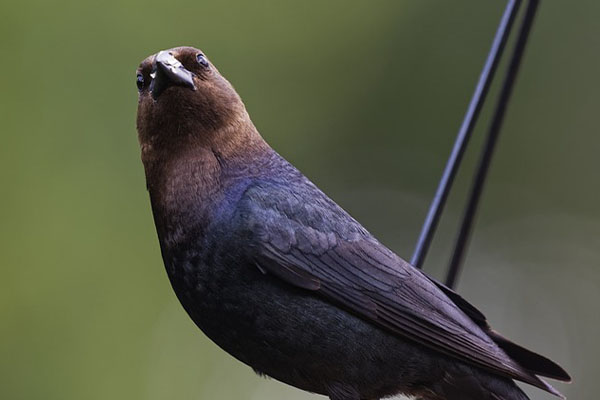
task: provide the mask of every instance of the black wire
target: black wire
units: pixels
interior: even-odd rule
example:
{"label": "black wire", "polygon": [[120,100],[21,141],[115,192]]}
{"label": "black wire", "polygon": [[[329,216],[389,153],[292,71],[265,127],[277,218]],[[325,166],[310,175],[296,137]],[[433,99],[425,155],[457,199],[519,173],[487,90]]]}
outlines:
{"label": "black wire", "polygon": [[454,287],[460,270],[469,239],[478,205],[480,199],[495,147],[517,75],[539,2],[538,0],[530,0],[527,7],[505,77],[483,150],[482,154],[472,186],[467,205],[465,209],[460,229],[456,241],[454,252],[452,256],[446,280],[446,286]]}
{"label": "black wire", "polygon": [[522,0],[509,0],[502,17],[470,103],[458,133],[452,150],[422,228],[410,263],[417,268],[421,268],[430,245],[456,173],[485,99],[509,34],[520,4]]}

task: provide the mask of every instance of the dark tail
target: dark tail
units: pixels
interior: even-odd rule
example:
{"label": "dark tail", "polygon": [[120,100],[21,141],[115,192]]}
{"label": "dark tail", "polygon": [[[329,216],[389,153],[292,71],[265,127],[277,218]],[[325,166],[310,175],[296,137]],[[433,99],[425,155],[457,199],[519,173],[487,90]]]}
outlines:
{"label": "dark tail", "polygon": [[506,354],[516,361],[524,368],[536,375],[567,382],[571,382],[571,377],[564,369],[554,362],[543,356],[533,352],[505,338],[498,333],[490,329],[487,332],[494,342],[506,352]]}
{"label": "dark tail", "polygon": [[511,358],[515,361],[525,370],[523,376],[515,376],[514,378],[530,384],[547,391],[559,397],[564,398],[564,396],[538,376],[559,380],[559,381],[570,382],[571,378],[567,372],[557,364],[549,359],[512,342],[493,330],[492,330],[483,314],[456,292],[442,284],[432,279],[433,282],[474,322]]}
{"label": "dark tail", "polygon": [[529,400],[528,396],[510,379],[497,376],[475,368],[465,365],[455,364],[444,377],[442,380],[433,385],[433,394],[431,391],[421,394],[421,399],[428,400]]}

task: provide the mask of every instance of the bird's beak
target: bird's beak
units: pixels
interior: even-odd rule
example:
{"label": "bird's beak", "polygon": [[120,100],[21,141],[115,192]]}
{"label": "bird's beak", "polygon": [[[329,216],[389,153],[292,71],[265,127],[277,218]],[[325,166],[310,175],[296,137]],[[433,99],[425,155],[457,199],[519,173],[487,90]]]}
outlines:
{"label": "bird's beak", "polygon": [[187,87],[195,90],[195,85],[193,79],[193,74],[184,67],[181,62],[174,57],[169,51],[161,51],[156,56],[153,66],[153,70],[151,75],[153,79],[150,85],[150,90],[153,98],[156,100],[164,90],[173,85]]}

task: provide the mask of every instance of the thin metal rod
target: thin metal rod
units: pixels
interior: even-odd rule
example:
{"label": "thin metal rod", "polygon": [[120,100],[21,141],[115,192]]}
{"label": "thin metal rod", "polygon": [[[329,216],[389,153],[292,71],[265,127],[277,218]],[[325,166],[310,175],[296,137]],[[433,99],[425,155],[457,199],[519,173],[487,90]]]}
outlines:
{"label": "thin metal rod", "polygon": [[454,288],[459,273],[472,229],[476,212],[482,193],[491,162],[493,154],[506,112],[521,62],[538,6],[539,0],[529,0],[525,13],[505,77],[483,150],[472,186],[467,205],[465,209],[460,229],[456,241],[454,252],[451,259],[445,285]]}
{"label": "thin metal rod", "polygon": [[451,187],[465,150],[487,94],[505,45],[520,4],[522,0],[509,0],[500,22],[491,47],[474,92],[456,138],[455,142],[422,228],[410,263],[417,268],[422,268],[426,255],[432,240]]}

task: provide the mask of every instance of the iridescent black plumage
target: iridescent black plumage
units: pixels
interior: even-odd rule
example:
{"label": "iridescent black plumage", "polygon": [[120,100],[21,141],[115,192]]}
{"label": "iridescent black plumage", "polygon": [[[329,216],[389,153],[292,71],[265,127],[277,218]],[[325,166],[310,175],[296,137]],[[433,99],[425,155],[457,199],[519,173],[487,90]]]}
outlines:
{"label": "iridescent black plumage", "polygon": [[178,68],[172,82],[166,67],[160,75],[151,75],[157,68],[157,57],[151,56],[140,65],[140,75],[160,80],[160,93],[154,96],[149,85],[141,88],[138,112],[138,129],[150,196],[165,265],[176,294],[195,323],[218,345],[257,371],[300,388],[329,396],[335,400],[376,399],[401,392],[425,399],[473,400],[480,399],[527,399],[511,379],[517,379],[558,394],[536,375],[568,380],[566,372],[550,360],[515,345],[490,330],[484,316],[461,297],[415,269],[376,240],[370,233],[265,143],[256,130],[236,92],[209,62],[197,63],[199,50],[183,47],[162,52],[158,60],[174,58],[193,76],[192,84],[174,78],[189,76]]}

